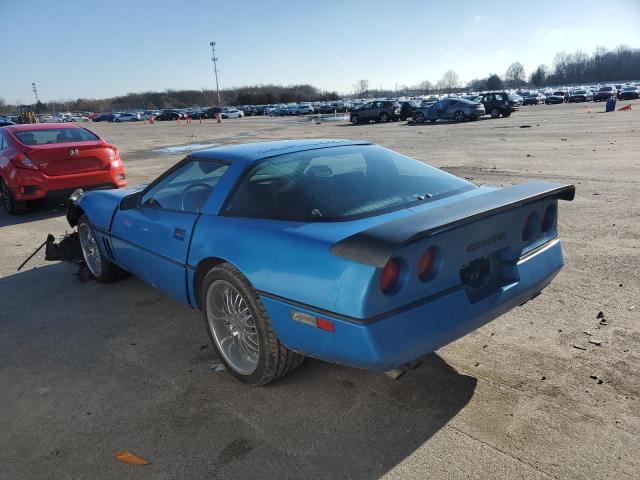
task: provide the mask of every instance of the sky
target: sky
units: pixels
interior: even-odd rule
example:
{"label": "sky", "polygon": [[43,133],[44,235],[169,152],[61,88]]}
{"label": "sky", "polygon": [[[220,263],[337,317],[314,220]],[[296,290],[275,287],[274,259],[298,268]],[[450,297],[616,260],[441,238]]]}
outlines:
{"label": "sky", "polygon": [[8,103],[34,103],[31,82],[36,82],[41,101],[107,97],[151,90],[215,88],[209,41],[216,41],[220,88],[272,83],[286,85],[308,83],[325,90],[348,94],[359,79],[368,79],[370,88],[394,88],[401,85],[414,85],[426,79],[434,83],[449,69],[455,70],[462,82],[496,73],[503,75],[510,63],[520,61],[528,74],[540,64],[551,65],[556,52],[582,50],[591,54],[597,45],[612,48],[623,44],[640,49],[640,0],[574,1],[464,1],[430,2],[426,0],[297,0],[207,0],[0,0],[0,19],[4,47],[0,59],[0,97]]}

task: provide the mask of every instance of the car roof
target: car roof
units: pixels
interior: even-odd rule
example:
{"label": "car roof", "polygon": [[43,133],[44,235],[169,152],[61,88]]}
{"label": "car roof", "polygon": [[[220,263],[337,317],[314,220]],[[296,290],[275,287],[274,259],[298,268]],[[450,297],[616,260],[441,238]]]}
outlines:
{"label": "car roof", "polygon": [[232,162],[249,164],[262,159],[281,155],[291,153],[338,146],[361,145],[370,145],[370,142],[362,141],[327,139],[309,139],[305,140],[294,140],[272,141],[250,143],[238,145],[217,147],[199,151],[193,153],[193,157]]}
{"label": "car roof", "polygon": [[11,131],[37,130],[59,129],[83,128],[79,126],[72,123],[37,123],[35,124],[26,124],[12,125],[5,128]]}

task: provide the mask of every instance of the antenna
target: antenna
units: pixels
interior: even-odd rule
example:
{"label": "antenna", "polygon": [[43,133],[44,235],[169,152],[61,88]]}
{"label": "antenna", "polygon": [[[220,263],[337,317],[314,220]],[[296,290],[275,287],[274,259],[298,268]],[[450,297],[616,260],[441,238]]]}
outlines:
{"label": "antenna", "polygon": [[218,77],[217,66],[217,62],[218,58],[215,55],[215,49],[216,43],[212,40],[209,45],[211,46],[212,52],[212,57],[211,59],[213,63],[216,82],[216,87],[218,103],[218,106],[221,106],[220,93],[219,88]]}

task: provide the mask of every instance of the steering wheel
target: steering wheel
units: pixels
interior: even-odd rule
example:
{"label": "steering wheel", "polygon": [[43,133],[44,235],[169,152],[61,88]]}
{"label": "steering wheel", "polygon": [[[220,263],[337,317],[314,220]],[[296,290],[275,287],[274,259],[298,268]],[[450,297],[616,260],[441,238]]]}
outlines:
{"label": "steering wheel", "polygon": [[[187,197],[187,194],[192,190],[199,187],[203,187],[207,190],[210,191],[214,188],[213,187],[203,182],[196,182],[198,183],[191,184],[184,189],[181,196],[181,207],[183,211],[187,211],[187,208],[185,206],[185,201]],[[199,209],[196,210],[199,211]]]}

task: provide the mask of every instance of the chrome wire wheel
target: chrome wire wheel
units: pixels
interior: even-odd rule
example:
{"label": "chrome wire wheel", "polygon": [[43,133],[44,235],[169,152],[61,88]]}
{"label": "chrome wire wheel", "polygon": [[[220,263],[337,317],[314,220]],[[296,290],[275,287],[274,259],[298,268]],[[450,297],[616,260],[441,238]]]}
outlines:
{"label": "chrome wire wheel", "polygon": [[96,277],[100,277],[102,273],[102,258],[97,240],[93,231],[88,223],[79,223],[78,230],[79,240],[84,259],[87,266],[91,272]]}
{"label": "chrome wire wheel", "polygon": [[259,344],[256,323],[245,299],[232,284],[224,280],[215,280],[209,287],[206,294],[207,320],[218,350],[223,356],[226,363],[238,373],[242,375],[251,375],[256,369],[259,362]]}

